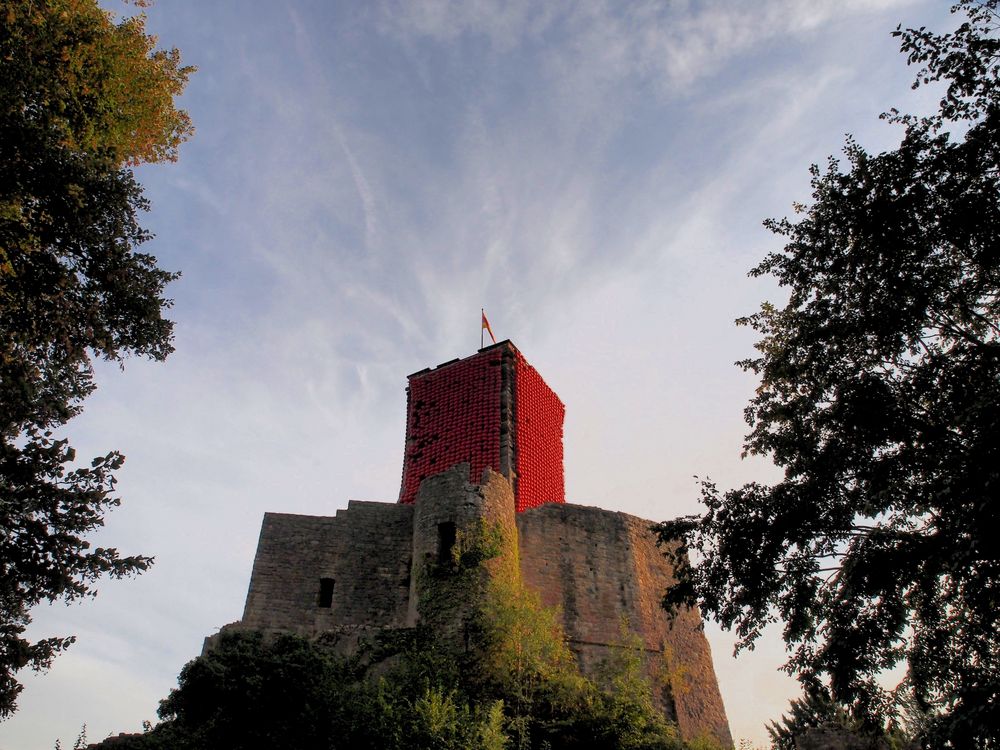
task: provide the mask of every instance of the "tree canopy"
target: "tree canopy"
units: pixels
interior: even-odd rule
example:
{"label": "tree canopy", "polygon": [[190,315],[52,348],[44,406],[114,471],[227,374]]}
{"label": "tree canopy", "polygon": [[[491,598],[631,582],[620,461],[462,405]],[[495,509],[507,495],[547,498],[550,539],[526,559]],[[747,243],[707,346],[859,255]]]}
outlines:
{"label": "tree canopy", "polygon": [[150,238],[137,219],[149,207],[129,166],[176,158],[177,146],[193,133],[188,116],[173,105],[193,68],[181,66],[177,50],[157,50],[140,14],[117,22],[93,0],[9,0],[0,12],[0,333],[0,719],[12,712],[21,687],[13,675],[23,667],[43,668],[74,639],[62,636],[32,643],[23,638],[31,607],[42,601],[69,600],[92,593],[92,583],[104,573],[118,577],[145,570],[151,559],[141,556],[121,557],[114,548],[91,548],[84,535],[102,525],[105,512],[120,501],[113,493],[115,472],[124,459],[115,451],[80,466],[67,440],[53,433],[81,410],[83,401],[94,389],[92,356],[120,362],[132,354],[161,360],[171,352],[172,326],[161,314],[169,304],[163,289],[177,275],[159,268],[155,258],[136,249]]}
{"label": "tree canopy", "polygon": [[[751,276],[772,275],[790,295],[784,307],[765,303],[759,312],[737,321],[759,332],[758,356],[738,363],[761,381],[746,411],[745,453],[769,456],[785,473],[775,484],[752,483],[723,492],[708,480],[701,485],[705,514],[662,525],[663,536],[683,535],[696,560],[666,597],[667,605],[696,602],[750,647],[767,624],[780,620],[790,655],[786,668],[812,689],[822,687],[871,723],[893,714],[904,690],[926,716],[920,740],[928,747],[997,747],[1000,730],[1000,562],[993,539],[1000,520],[1000,43],[997,37],[998,0],[962,0],[952,10],[963,18],[954,33],[896,28],[902,51],[919,69],[914,87],[932,84],[944,91],[936,111],[924,118],[891,110],[882,117],[903,131],[899,148],[873,155],[849,137],[844,161],[812,168],[812,202],[796,207],[797,217],[764,222],[786,243],[751,271]],[[903,663],[909,674],[898,696],[879,687],[878,674]]]}

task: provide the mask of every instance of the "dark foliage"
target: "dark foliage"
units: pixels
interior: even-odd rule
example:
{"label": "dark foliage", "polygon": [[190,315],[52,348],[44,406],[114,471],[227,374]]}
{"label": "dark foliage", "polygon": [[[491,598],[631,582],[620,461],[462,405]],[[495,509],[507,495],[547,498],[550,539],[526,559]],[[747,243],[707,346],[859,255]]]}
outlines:
{"label": "dark foliage", "polygon": [[897,730],[886,731],[879,727],[866,726],[853,718],[849,710],[833,701],[823,690],[813,690],[800,697],[792,700],[788,712],[777,721],[769,723],[767,727],[772,743],[772,750],[796,750],[802,743],[802,738],[808,736],[811,731],[818,730],[849,740],[853,747],[864,747],[873,750],[888,750],[904,747],[906,743],[902,733]]}
{"label": "dark foliage", "polygon": [[876,675],[905,661],[914,700],[927,719],[921,740],[928,747],[993,748],[1000,737],[1000,563],[992,538],[1000,522],[1000,181],[1000,42],[997,38],[997,0],[963,1],[953,9],[967,18],[953,34],[938,35],[921,28],[895,31],[910,63],[921,65],[916,85],[938,81],[946,88],[937,114],[923,118],[891,112],[883,117],[904,130],[899,148],[873,156],[848,139],[845,166],[832,158],[825,170],[812,167],[812,205],[797,207],[799,218],[765,223],[787,242],[750,273],[773,275],[790,294],[787,306],[769,306],[738,322],[760,332],[759,357],[739,363],[762,380],[747,410],[746,453],[768,455],[784,470],[784,479],[771,486],[755,483],[721,493],[710,481],[702,484],[706,514],[663,525],[664,538],[683,533],[698,562],[666,596],[667,605],[694,602],[739,635],[741,647],[752,644],[767,623],[780,619],[792,655],[786,667],[813,690],[825,683],[836,701],[850,705],[858,718],[875,725],[896,710],[893,697],[878,687]]}
{"label": "dark foliage", "polygon": [[393,664],[378,677],[365,673],[372,651],[348,658],[335,656],[327,645],[290,635],[267,635],[251,632],[225,634],[210,652],[183,667],[177,688],[160,706],[161,723],[144,734],[107,740],[98,747],[120,750],[250,750],[258,748],[298,750],[501,750],[506,747],[564,749],[601,747],[640,750],[683,750],[660,719],[659,730],[650,725],[650,709],[636,695],[617,696],[581,682],[584,693],[571,710],[564,701],[539,699],[529,715],[513,716],[501,694],[471,696],[468,689],[476,680],[469,674],[458,675],[446,654],[433,652],[436,644],[430,633],[412,631],[391,647],[382,644],[381,655],[400,647]]}
{"label": "dark foliage", "polygon": [[123,456],[113,451],[80,467],[67,440],[52,434],[81,410],[82,402],[94,389],[92,357],[121,362],[131,354],[161,360],[171,352],[171,324],[160,314],[168,306],[163,287],[177,275],[158,268],[154,257],[136,251],[150,236],[138,224],[138,215],[148,208],[137,181],[124,164],[173,158],[177,144],[191,132],[185,115],[172,107],[189,71],[178,67],[176,52],[156,52],[137,18],[115,26],[93,0],[11,0],[0,13],[0,335],[0,719],[13,712],[20,688],[14,673],[25,667],[44,669],[74,638],[52,638],[33,643],[23,638],[32,606],[44,601],[71,600],[93,593],[92,583],[104,574],[119,577],[144,571],[151,559],[139,556],[121,557],[115,549],[91,548],[84,536],[102,525],[105,512],[120,501],[111,493]]}

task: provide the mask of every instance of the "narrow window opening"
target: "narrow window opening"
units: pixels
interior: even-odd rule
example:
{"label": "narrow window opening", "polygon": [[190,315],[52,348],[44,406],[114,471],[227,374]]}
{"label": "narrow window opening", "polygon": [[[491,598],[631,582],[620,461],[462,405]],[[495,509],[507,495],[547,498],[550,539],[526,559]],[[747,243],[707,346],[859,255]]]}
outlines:
{"label": "narrow window opening", "polygon": [[454,522],[444,522],[438,524],[438,564],[444,565],[450,564],[452,559],[452,551],[456,541],[456,527]]}
{"label": "narrow window opening", "polygon": [[318,606],[321,608],[331,608],[335,581],[331,578],[320,578],[320,584],[319,599]]}

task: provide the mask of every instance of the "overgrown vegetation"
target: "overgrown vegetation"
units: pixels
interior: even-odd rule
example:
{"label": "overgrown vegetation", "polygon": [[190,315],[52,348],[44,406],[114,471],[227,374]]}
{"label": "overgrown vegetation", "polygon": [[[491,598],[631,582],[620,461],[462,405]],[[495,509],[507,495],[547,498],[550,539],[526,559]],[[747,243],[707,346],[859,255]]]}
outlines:
{"label": "overgrown vegetation", "polygon": [[215,750],[259,748],[332,749],[565,750],[600,747],[612,750],[681,750],[685,746],[654,704],[638,643],[624,627],[623,642],[596,682],[583,678],[568,647],[556,612],[541,605],[537,596],[521,583],[515,545],[507,545],[499,528],[485,523],[468,535],[459,535],[449,561],[428,561],[421,576],[420,627],[389,632],[349,657],[336,656],[327,641],[243,631],[223,635],[215,649],[184,666],[177,689],[161,703],[159,724],[146,733],[105,745],[122,750]]}

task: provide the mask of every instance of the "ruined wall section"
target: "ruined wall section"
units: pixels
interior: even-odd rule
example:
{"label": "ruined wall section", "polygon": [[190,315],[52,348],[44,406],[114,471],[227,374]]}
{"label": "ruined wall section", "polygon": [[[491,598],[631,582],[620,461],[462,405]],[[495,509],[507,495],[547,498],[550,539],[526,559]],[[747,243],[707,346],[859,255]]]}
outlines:
{"label": "ruined wall section", "polygon": [[[384,627],[401,627],[405,621],[409,595],[411,564],[409,549],[412,544],[413,526],[413,509],[383,503],[351,501],[348,505],[346,523],[337,539],[337,562],[328,569],[336,582],[330,615],[337,624],[350,625],[372,624]],[[388,507],[401,509],[387,512]]]}
{"label": "ruined wall section", "polygon": [[265,513],[258,542],[242,624],[250,628],[286,630],[304,635],[312,630],[313,612],[317,604],[319,571],[324,569],[330,541],[337,526],[337,518],[276,513]]}
{"label": "ruined wall section", "polygon": [[[241,627],[292,632],[305,635],[347,627],[400,627],[404,625],[409,597],[413,510],[411,506],[351,501],[347,508],[330,517],[267,513],[263,522]],[[329,606],[321,606],[321,579],[332,581]]]}
{"label": "ruined wall section", "polygon": [[624,527],[616,513],[604,512],[592,513],[590,508],[568,504],[552,504],[530,510],[517,516],[521,570],[525,583],[541,594],[544,605],[561,607],[568,638],[583,645],[615,643],[621,639],[619,614],[629,614],[633,594],[628,588],[631,578],[628,558],[621,547],[628,542]]}
{"label": "ruined wall section", "polygon": [[517,514],[522,574],[526,583],[541,594],[544,605],[560,607],[567,636],[585,674],[594,676],[611,649],[622,647],[621,623],[623,615],[643,643],[647,675],[654,689],[654,696],[665,715],[677,721],[683,737],[690,738],[706,735],[729,747],[733,745],[712,664],[708,643],[699,628],[700,618],[696,612],[685,612],[672,625],[658,603],[672,576],[670,566],[656,547],[648,522],[622,513],[569,504],[549,504]]}
{"label": "ruined wall section", "polygon": [[[331,517],[267,513],[264,518],[243,619],[226,629],[254,629],[331,636],[341,653],[352,653],[361,641],[387,629],[411,627],[420,619],[419,605],[428,565],[447,563],[443,543],[456,544],[485,524],[500,524],[510,545],[498,558],[487,561],[487,575],[509,575],[519,567],[525,584],[538,592],[544,604],[560,608],[567,637],[585,675],[597,677],[601,664],[627,641],[621,618],[639,638],[655,700],[665,716],[677,722],[682,736],[690,741],[704,735],[727,747],[733,746],[707,642],[696,610],[683,611],[671,622],[659,604],[663,592],[673,579],[671,565],[656,546],[647,521],[621,513],[583,506],[551,503],[517,513],[510,480],[487,467],[481,471],[478,486],[469,482],[469,464],[460,464],[423,481],[415,505],[355,502]],[[436,618],[431,624],[445,642],[462,643],[475,597],[447,595],[448,606],[435,608]],[[323,578],[332,584],[326,607],[321,596]]]}
{"label": "ruined wall section", "polygon": [[554,391],[546,384],[536,369],[528,363],[518,351],[514,357],[515,402],[515,464],[517,512],[549,503],[565,503],[563,454],[563,430],[565,407]]}
{"label": "ruined wall section", "polygon": [[[482,471],[480,485],[472,484],[466,478],[469,472],[469,465],[461,464],[422,482],[414,508],[411,586],[407,623],[411,626],[424,619],[420,610],[423,587],[436,585],[433,580],[428,580],[434,566],[451,567],[451,545],[462,545],[464,540],[475,539],[486,528],[499,526],[509,547],[496,560],[486,561],[489,572],[505,561],[516,560],[514,509],[513,491],[508,480],[488,467]],[[447,613],[437,612],[438,621],[432,623],[443,640],[456,640],[478,605],[478,601],[457,599],[449,602]]]}
{"label": "ruined wall section", "polygon": [[623,518],[629,538],[629,546],[634,563],[636,627],[645,636],[648,645],[663,654],[663,665],[670,688],[677,722],[683,737],[693,738],[705,733],[719,741],[725,747],[731,747],[733,743],[715,673],[710,646],[703,632],[701,617],[697,610],[685,608],[669,619],[661,604],[663,595],[668,585],[674,582],[673,567],[656,544],[656,540],[650,529],[651,521],[619,513]]}

